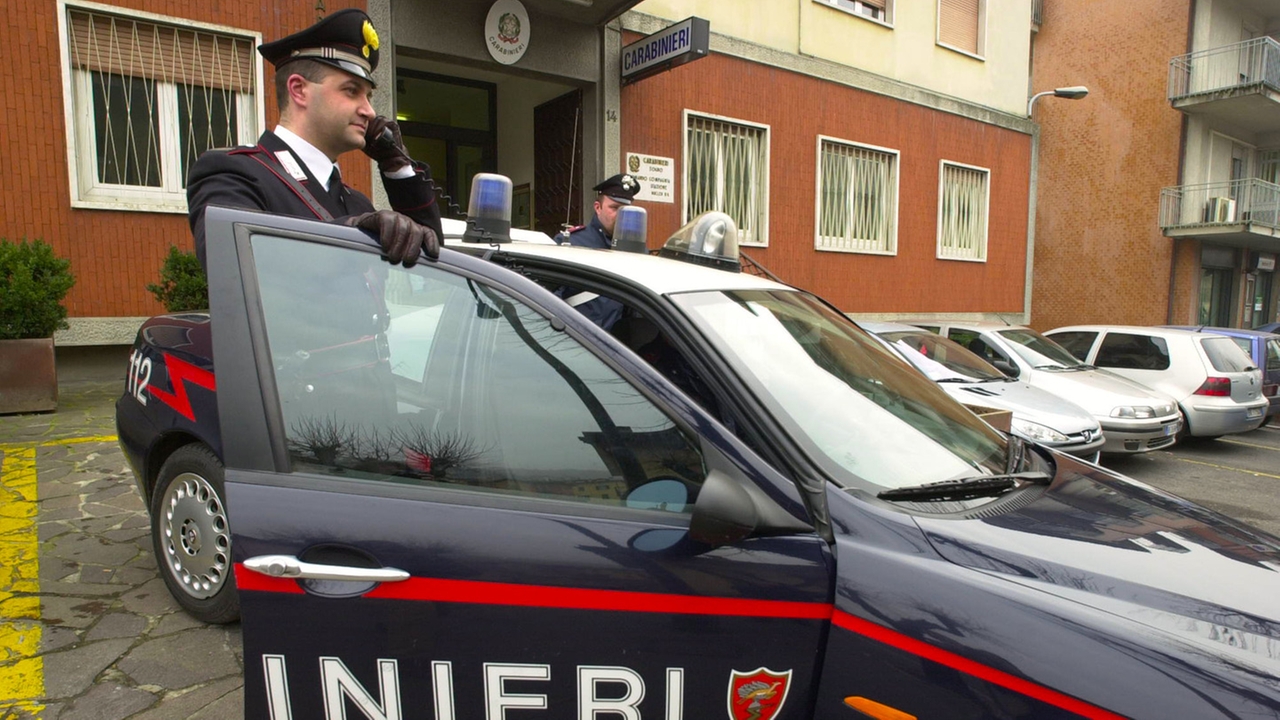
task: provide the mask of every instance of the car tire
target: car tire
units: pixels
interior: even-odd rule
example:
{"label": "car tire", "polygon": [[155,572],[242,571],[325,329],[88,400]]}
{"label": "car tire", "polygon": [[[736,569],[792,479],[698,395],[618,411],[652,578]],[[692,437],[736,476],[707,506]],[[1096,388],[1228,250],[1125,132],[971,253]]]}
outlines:
{"label": "car tire", "polygon": [[167,587],[180,606],[190,615],[206,623],[222,624],[239,619],[239,599],[235,585],[231,551],[231,537],[226,513],[223,464],[207,446],[197,443],[183,446],[168,457],[162,466],[151,495],[151,532],[157,565]]}

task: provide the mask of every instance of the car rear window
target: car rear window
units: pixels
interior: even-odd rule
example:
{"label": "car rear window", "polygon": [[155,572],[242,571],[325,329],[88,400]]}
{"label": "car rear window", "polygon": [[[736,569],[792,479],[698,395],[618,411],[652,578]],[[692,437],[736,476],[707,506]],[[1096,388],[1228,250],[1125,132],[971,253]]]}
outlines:
{"label": "car rear window", "polygon": [[1250,338],[1236,337],[1229,338],[1248,356],[1252,358],[1252,342]]}
{"label": "car rear window", "polygon": [[1252,366],[1252,360],[1228,337],[1200,338],[1201,344],[1214,369],[1220,372],[1241,372]]}
{"label": "car rear window", "polygon": [[1166,339],[1139,334],[1112,332],[1107,334],[1100,345],[1095,364],[1100,367],[1125,369],[1168,370],[1170,363]]}
{"label": "car rear window", "polygon": [[1267,356],[1266,367],[1267,371],[1275,371],[1280,370],[1280,340],[1271,339],[1267,341]]}

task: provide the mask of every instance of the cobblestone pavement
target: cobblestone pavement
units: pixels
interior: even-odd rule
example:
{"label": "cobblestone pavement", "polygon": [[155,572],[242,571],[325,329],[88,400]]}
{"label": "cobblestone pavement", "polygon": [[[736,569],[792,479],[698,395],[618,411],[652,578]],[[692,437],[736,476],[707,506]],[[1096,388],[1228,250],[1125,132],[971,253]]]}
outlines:
{"label": "cobblestone pavement", "polygon": [[183,613],[167,592],[153,559],[146,512],[114,436],[114,402],[120,393],[120,382],[82,382],[62,387],[58,411],[50,415],[0,416],[0,621],[0,720],[41,718],[45,720],[235,718],[243,717],[240,625],[206,626]]}

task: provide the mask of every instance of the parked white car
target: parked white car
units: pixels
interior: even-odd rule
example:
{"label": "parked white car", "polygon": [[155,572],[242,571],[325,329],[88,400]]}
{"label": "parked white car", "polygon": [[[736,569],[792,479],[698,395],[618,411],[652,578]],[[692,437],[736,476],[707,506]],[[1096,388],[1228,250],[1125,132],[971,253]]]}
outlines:
{"label": "parked white car", "polygon": [[953,398],[967,406],[988,407],[1011,412],[1011,433],[1057,450],[1095,461],[1105,441],[1099,422],[1083,408],[1063,398],[1006,375],[983,359],[953,341],[917,327],[895,323],[858,321],[858,325],[882,339],[928,377],[939,385]]}
{"label": "parked white car", "polygon": [[1088,410],[1100,422],[1106,438],[1103,453],[1131,453],[1144,452],[1174,444],[1182,425],[1182,418],[1175,400],[1169,395],[1128,379],[1083,363],[1059,345],[1028,327],[979,322],[903,321],[936,332],[955,341],[986,360],[1009,376],[1018,378],[1073,402]]}
{"label": "parked white car", "polygon": [[1231,338],[1180,329],[1152,327],[1091,325],[1064,327],[1049,331],[1046,335],[1065,347],[1077,358],[1173,396],[1178,401],[1185,419],[1185,432],[1193,437],[1214,437],[1256,429],[1265,419],[1268,401],[1262,394],[1262,372]]}

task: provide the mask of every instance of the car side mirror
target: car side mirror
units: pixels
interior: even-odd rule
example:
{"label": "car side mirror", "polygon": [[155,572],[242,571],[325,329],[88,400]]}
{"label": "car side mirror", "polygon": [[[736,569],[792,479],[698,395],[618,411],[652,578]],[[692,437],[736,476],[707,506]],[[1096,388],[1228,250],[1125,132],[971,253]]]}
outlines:
{"label": "car side mirror", "polygon": [[1005,359],[995,359],[991,361],[991,364],[1007,376],[1017,378],[1020,374],[1019,368],[1010,361]]}
{"label": "car side mirror", "polygon": [[708,474],[700,490],[693,509],[688,536],[698,542],[717,547],[734,543],[747,537],[755,530],[759,520],[759,512],[751,496],[742,485],[720,470],[712,469]]}

